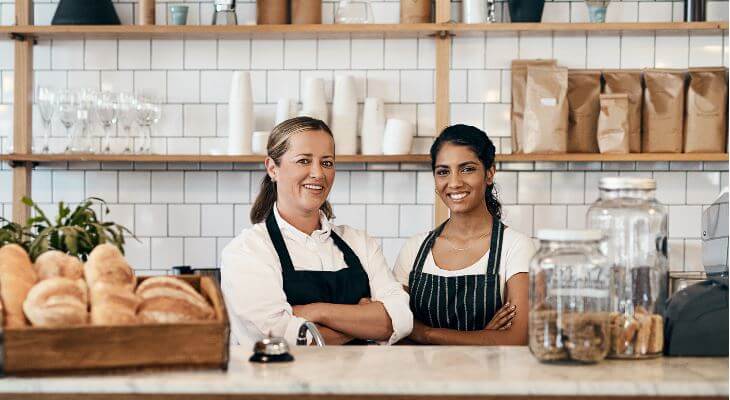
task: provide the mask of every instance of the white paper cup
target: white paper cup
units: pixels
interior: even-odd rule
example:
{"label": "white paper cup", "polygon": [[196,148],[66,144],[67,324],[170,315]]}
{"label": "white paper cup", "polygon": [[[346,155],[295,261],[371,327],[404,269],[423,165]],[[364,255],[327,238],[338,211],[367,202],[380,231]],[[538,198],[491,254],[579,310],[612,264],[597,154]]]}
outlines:
{"label": "white paper cup", "polygon": [[409,154],[412,146],[414,130],[412,125],[410,122],[400,119],[391,118],[387,120],[383,140],[383,154],[388,155],[396,155]]}
{"label": "white paper cup", "polygon": [[252,150],[253,154],[263,155],[267,155],[267,144],[270,132],[266,131],[255,131],[252,135]]}

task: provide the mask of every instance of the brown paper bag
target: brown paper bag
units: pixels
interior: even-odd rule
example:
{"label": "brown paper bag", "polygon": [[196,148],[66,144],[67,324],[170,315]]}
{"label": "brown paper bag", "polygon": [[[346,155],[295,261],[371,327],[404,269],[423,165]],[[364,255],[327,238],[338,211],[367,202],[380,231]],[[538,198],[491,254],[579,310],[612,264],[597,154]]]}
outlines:
{"label": "brown paper bag", "polygon": [[641,153],[641,133],[643,93],[641,74],[641,70],[604,70],[603,75],[605,82],[605,93],[609,94],[626,93],[629,97],[629,133],[630,153]]}
{"label": "brown paper bag", "polygon": [[598,121],[597,140],[599,149],[601,153],[610,153],[627,154],[630,152],[629,133],[629,95],[625,94],[604,94],[600,95],[600,113]]}
{"label": "brown paper bag", "polygon": [[431,22],[431,0],[400,0],[400,24],[415,23],[427,23]]}
{"label": "brown paper bag", "polygon": [[725,152],[727,136],[727,102],[728,94],[726,68],[698,68],[689,70],[689,81],[686,102],[684,149],[685,153],[702,152]]}
{"label": "brown paper bag", "polygon": [[569,109],[567,101],[568,68],[529,66],[527,72],[527,79],[522,140],[524,153],[567,153],[567,130]]}
{"label": "brown paper bag", "polygon": [[601,71],[575,70],[568,70],[568,90],[567,94],[569,107],[568,134],[568,153],[598,153],[598,146],[596,138],[597,125],[600,108],[599,100],[601,89]]}
{"label": "brown paper bag", "polygon": [[527,77],[527,69],[528,65],[543,66],[553,66],[557,65],[556,60],[513,60],[511,67],[511,126],[512,148],[512,153],[523,153],[521,138],[522,133]]}
{"label": "brown paper bag", "polygon": [[644,78],[645,86],[644,95],[642,149],[644,153],[681,153],[683,142],[683,127],[685,88],[685,71],[679,70],[663,70],[655,69],[644,71]]}

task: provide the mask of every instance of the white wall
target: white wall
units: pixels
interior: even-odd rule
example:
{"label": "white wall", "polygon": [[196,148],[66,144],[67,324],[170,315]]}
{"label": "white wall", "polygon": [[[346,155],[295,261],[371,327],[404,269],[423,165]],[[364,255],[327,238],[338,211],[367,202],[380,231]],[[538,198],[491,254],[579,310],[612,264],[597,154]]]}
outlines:
{"label": "white wall", "polygon": [[[36,82],[59,87],[90,87],[121,91],[152,89],[165,99],[164,115],[152,141],[156,152],[202,154],[225,149],[227,90],[231,71],[240,69],[253,71],[258,130],[272,127],[275,101],[282,96],[300,97],[302,83],[310,76],[326,77],[330,99],[332,81],[337,74],[353,74],[358,80],[360,98],[374,96],[386,98],[388,115],[409,119],[417,126],[419,138],[413,151],[425,153],[434,135],[434,45],[432,39],[316,39],[308,40],[171,40],[43,41],[35,47]],[[142,242],[130,241],[128,251],[135,267],[153,273],[183,263],[201,266],[216,265],[220,248],[247,223],[248,212],[263,173],[257,164],[177,164],[61,163],[39,167],[33,174],[33,198],[52,213],[56,201],[78,202],[87,196],[100,196],[110,203],[112,219],[133,229]],[[509,153],[509,61],[514,58],[554,57],[564,66],[579,68],[687,67],[705,65],[728,65],[727,32],[659,32],[633,33],[498,33],[454,40],[451,79],[452,121],[476,125],[488,131],[500,152]],[[655,176],[659,184],[658,198],[670,207],[671,266],[677,270],[701,268],[700,212],[728,182],[728,163],[690,163],[503,163],[497,176],[508,224],[532,236],[540,228],[581,227],[587,207],[596,199],[598,177],[608,175]],[[433,211],[433,182],[427,165],[387,164],[339,165],[332,197],[338,222],[363,228],[382,240],[386,256],[393,261],[405,237],[431,227]],[[612,2],[607,18],[620,21],[681,20],[681,2]],[[0,105],[0,150],[8,153],[12,128],[12,42],[0,41],[1,100]],[[586,17],[583,1],[547,2],[544,20],[582,22]],[[0,171],[0,201],[4,216],[10,217],[11,172],[5,164]],[[373,1],[377,22],[397,22],[398,1]],[[210,20],[212,2],[190,2],[193,23]],[[57,3],[36,1],[36,23],[49,23]],[[709,1],[708,19],[727,19],[728,1]],[[123,21],[131,24],[136,2],[114,2]],[[255,1],[239,2],[240,22],[255,20]],[[53,128],[52,148],[62,150],[65,132],[58,123]],[[0,0],[3,23],[9,24],[13,1]],[[324,1],[325,22],[331,22],[335,2]],[[164,23],[164,8],[173,2],[159,2],[158,22]],[[40,122],[36,114],[34,135],[40,135]],[[457,19],[459,4],[454,4],[454,14]]]}

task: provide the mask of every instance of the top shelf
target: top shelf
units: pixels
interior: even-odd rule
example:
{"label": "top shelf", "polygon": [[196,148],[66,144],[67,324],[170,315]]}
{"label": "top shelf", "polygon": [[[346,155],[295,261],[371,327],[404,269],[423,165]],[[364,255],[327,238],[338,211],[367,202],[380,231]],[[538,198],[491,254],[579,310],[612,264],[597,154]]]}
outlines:
{"label": "top shelf", "polygon": [[79,25],[57,26],[0,26],[0,35],[6,39],[16,35],[44,40],[51,39],[228,39],[255,38],[289,38],[384,37],[423,37],[447,34],[466,36],[493,32],[554,31],[589,32],[679,30],[728,30],[728,22],[662,22],[658,23],[507,23],[481,24],[442,23],[410,24],[328,24],[306,25],[253,25],[219,26],[191,25],[186,26],[158,25],[139,26],[135,25],[85,26]]}

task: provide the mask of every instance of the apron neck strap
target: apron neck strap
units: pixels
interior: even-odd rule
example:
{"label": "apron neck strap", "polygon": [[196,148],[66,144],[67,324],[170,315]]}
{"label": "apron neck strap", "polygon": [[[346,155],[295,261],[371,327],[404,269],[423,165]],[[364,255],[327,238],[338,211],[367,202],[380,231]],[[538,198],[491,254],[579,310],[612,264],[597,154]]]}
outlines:
{"label": "apron neck strap", "polygon": [[[294,266],[275,217],[273,211],[266,217],[266,227],[275,249],[282,267],[282,271],[286,273],[295,271]],[[346,265],[351,268],[355,268],[364,269],[359,258],[343,239],[332,230],[330,230],[330,234],[336,246],[343,254]]]}
{"label": "apron neck strap", "polygon": [[283,272],[293,272],[294,270],[293,264],[289,253],[287,249],[279,227],[274,214],[273,209],[266,218],[266,226],[269,236],[271,239],[280,262]]}

